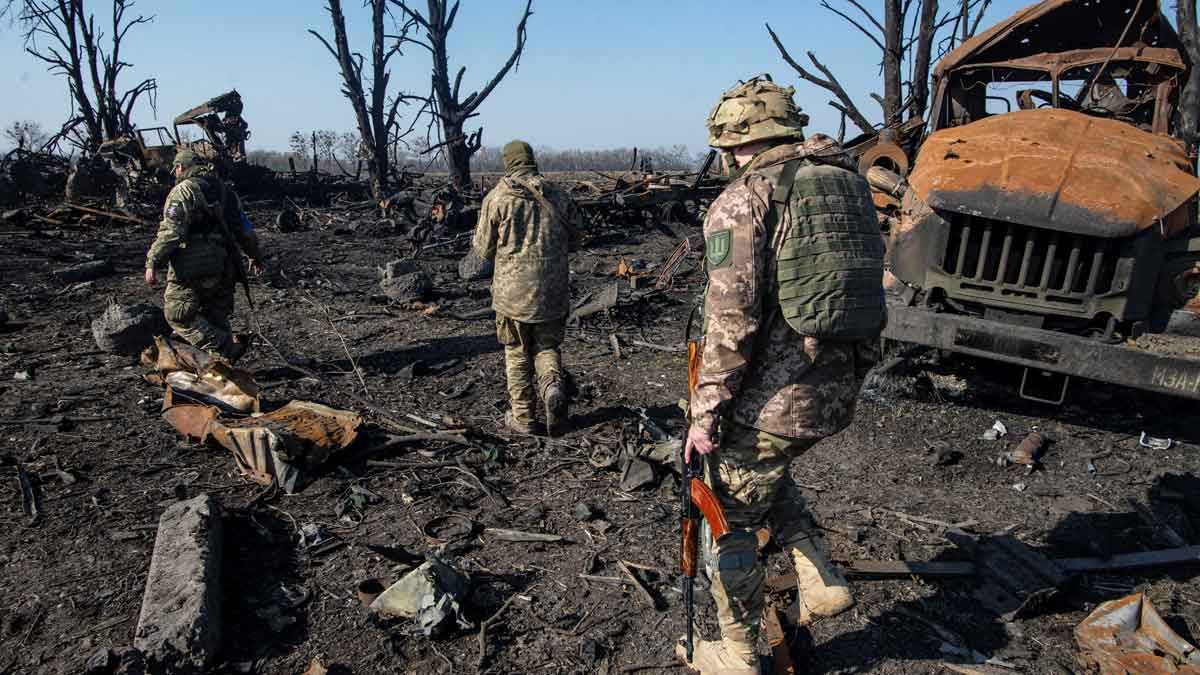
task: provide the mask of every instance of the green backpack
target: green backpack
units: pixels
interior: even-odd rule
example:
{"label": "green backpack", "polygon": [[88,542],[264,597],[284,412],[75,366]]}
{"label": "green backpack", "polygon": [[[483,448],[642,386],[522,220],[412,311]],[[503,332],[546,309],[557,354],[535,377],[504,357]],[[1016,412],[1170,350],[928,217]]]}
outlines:
{"label": "green backpack", "polygon": [[869,185],[861,175],[845,169],[804,159],[795,159],[786,163],[772,197],[765,224],[773,239],[781,207],[790,213],[790,226],[779,245],[777,259],[777,279],[779,307],[790,326],[801,335],[838,340],[878,339],[886,318],[886,308],[882,284],[884,248]]}

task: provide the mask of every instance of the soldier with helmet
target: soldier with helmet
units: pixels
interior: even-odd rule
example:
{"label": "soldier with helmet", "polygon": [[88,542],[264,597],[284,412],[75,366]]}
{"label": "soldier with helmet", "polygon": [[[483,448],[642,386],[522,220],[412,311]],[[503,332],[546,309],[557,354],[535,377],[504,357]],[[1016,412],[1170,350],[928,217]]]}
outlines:
{"label": "soldier with helmet", "polygon": [[190,149],[182,149],[175,156],[173,168],[176,184],[167,196],[157,235],[147,254],[145,280],[152,288],[158,284],[158,269],[167,268],[164,308],[165,317],[175,333],[196,347],[235,362],[245,351],[249,341],[232,333],[229,320],[234,310],[236,284],[241,275],[242,253],[248,256],[252,272],[262,274],[263,259],[257,239],[233,189],[221,180],[210,163]]}
{"label": "soldier with helmet", "polygon": [[514,140],[501,149],[506,174],[483,200],[473,239],[472,252],[483,260],[494,260],[495,268],[492,284],[492,298],[498,339],[505,349],[506,373],[511,406],[504,419],[507,427],[522,434],[540,431],[537,423],[535,385],[545,407],[545,430],[555,434],[567,418],[567,400],[560,352],[569,306],[569,279],[568,254],[578,237],[582,217],[569,194],[540,175],[532,148],[524,141]]}
{"label": "soldier with helmet", "polygon": [[[794,89],[781,87],[762,75],[725,92],[708,118],[709,144],[721,151],[733,180],[711,206],[704,226],[708,280],[704,301],[704,344],[699,353],[698,376],[690,400],[691,421],[684,455],[704,454],[709,479],[732,529],[714,543],[711,586],[719,618],[721,641],[699,641],[689,666],[703,673],[756,673],[759,667],[755,649],[763,608],[764,567],[759,560],[754,531],[767,524],[779,545],[792,557],[797,576],[801,621],[838,614],[855,604],[844,577],[830,561],[822,536],[789,472],[790,463],[820,441],[848,427],[865,374],[878,360],[879,335],[887,318],[882,287],[883,247],[868,184],[854,169],[837,141],[822,135],[804,138],[807,118],[793,102]],[[676,651],[687,662],[682,643]]]}

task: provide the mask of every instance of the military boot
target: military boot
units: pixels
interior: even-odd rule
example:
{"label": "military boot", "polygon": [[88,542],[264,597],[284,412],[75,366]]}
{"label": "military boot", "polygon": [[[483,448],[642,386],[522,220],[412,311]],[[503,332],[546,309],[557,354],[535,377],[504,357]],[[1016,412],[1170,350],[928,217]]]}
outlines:
{"label": "military boot", "polygon": [[506,428],[516,433],[529,435],[538,434],[541,430],[536,421],[530,422],[524,422],[517,419],[511,410],[505,412],[504,424]]}
{"label": "military boot", "polygon": [[760,675],[761,671],[753,645],[734,643],[728,640],[715,641],[695,640],[693,658],[689,663],[686,656],[686,646],[682,639],[675,647],[677,657],[684,663],[687,668],[702,675]]}
{"label": "military boot", "polygon": [[252,345],[254,336],[253,334],[236,334],[231,337],[225,349],[224,355],[231,364],[236,364],[239,359],[245,354]]}
{"label": "military boot", "polygon": [[566,421],[568,414],[566,392],[561,382],[554,382],[547,386],[542,394],[546,413],[546,424],[547,434],[556,435],[561,432],[561,426]]}
{"label": "military boot", "polygon": [[797,578],[798,600],[795,606],[797,611],[796,622],[803,626],[816,618],[835,616],[853,607],[855,603],[845,577],[830,561],[823,538],[817,534],[796,539],[788,543],[786,549],[792,556]]}

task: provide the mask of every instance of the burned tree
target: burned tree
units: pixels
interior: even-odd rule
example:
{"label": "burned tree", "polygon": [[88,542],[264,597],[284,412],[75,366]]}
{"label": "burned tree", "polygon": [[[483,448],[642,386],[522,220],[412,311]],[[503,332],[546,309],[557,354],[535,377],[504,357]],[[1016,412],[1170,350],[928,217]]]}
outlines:
{"label": "burned tree", "polygon": [[6,141],[17,148],[27,150],[38,150],[45,144],[49,137],[43,130],[40,124],[34,121],[27,120],[14,122],[2,132]]}
{"label": "burned tree", "polygon": [[125,39],[133,27],[151,22],[153,17],[129,14],[135,3],[131,0],[111,0],[111,22],[106,33],[82,0],[10,0],[5,7],[6,12],[16,10],[16,15],[23,27],[26,51],[49,66],[49,71],[63,76],[67,81],[73,108],[70,118],[51,140],[53,144],[64,138],[86,152],[93,152],[105,141],[116,139],[133,131],[130,117],[134,107],[143,95],[148,95],[153,106],[157,84],[154,78],[144,79],[131,88],[120,90],[119,83],[122,72],[132,65],[122,59],[122,49]]}
{"label": "burned tree", "polygon": [[1183,138],[1194,147],[1200,140],[1200,28],[1197,23],[1197,0],[1177,0],[1176,9],[1177,30],[1183,47],[1192,66],[1189,76],[1183,88],[1180,100],[1180,131]]}
{"label": "burned tree", "polygon": [[410,38],[405,39],[428,50],[432,59],[432,91],[429,98],[432,112],[440,126],[442,139],[427,151],[440,150],[446,159],[452,182],[457,188],[470,184],[470,162],[472,155],[482,147],[482,127],[467,135],[464,128],[468,120],[477,115],[478,108],[510,71],[517,66],[525,45],[527,21],[531,15],[532,0],[528,0],[516,30],[516,44],[507,61],[483,88],[461,99],[460,95],[462,82],[466,68],[461,66],[451,82],[448,52],[448,39],[459,9],[459,1],[451,5],[445,0],[427,0],[427,11],[423,14],[413,9],[403,0],[392,0],[413,21],[425,30],[425,40]]}
{"label": "burned tree", "polygon": [[[928,106],[930,72],[936,45],[943,54],[975,34],[992,0],[954,0],[953,8],[940,13],[938,0],[884,0],[882,21],[858,0],[844,0],[844,5],[834,6],[827,0],[822,0],[821,6],[840,17],[873,42],[880,49],[883,96],[873,92],[870,96],[881,105],[884,128],[898,126],[907,118],[923,116]],[[832,93],[836,97],[828,103],[864,133],[874,133],[875,127],[862,112],[834,74],[812,51],[806,53],[819,75],[798,64],[768,23],[767,29],[782,58],[805,80]],[[947,33],[939,43],[938,37]]]}
{"label": "burned tree", "polygon": [[355,113],[357,129],[366,156],[372,194],[377,201],[387,197],[390,171],[389,149],[403,134],[399,129],[399,106],[424,99],[397,92],[389,101],[387,92],[391,74],[389,66],[391,59],[400,53],[408,32],[414,26],[411,21],[400,26],[397,34],[387,34],[386,27],[389,21],[395,23],[388,8],[389,0],[369,0],[365,3],[371,10],[372,31],[371,66],[368,85],[364,80],[364,58],[351,48],[347,34],[346,21],[340,0],[328,0],[327,6],[334,33],[333,44],[318,32],[309,30],[326,48],[338,64],[343,82],[342,92],[349,100]]}

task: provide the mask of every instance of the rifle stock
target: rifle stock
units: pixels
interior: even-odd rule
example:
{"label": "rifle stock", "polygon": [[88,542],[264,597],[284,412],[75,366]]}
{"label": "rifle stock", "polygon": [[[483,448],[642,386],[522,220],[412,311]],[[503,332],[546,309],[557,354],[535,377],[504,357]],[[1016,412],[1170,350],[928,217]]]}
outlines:
{"label": "rifle stock", "polygon": [[708,522],[713,539],[718,540],[730,531],[730,527],[725,514],[716,496],[707,485],[699,477],[692,477],[690,486],[691,498],[706,522]]}
{"label": "rifle stock", "polygon": [[[724,512],[717,497],[703,480],[703,465],[699,456],[693,456],[690,461],[683,461],[681,492],[681,553],[682,587],[686,616],[686,656],[690,664],[694,651],[694,610],[693,581],[698,571],[699,545],[701,518],[708,522],[712,537],[716,540],[728,533],[730,528]],[[695,315],[694,309],[689,317],[685,337],[688,352],[687,377],[689,400],[698,383],[704,343],[703,338],[691,339],[691,325]],[[685,428],[682,449],[686,449],[688,432]],[[689,429],[691,420],[689,411],[688,417]]]}

